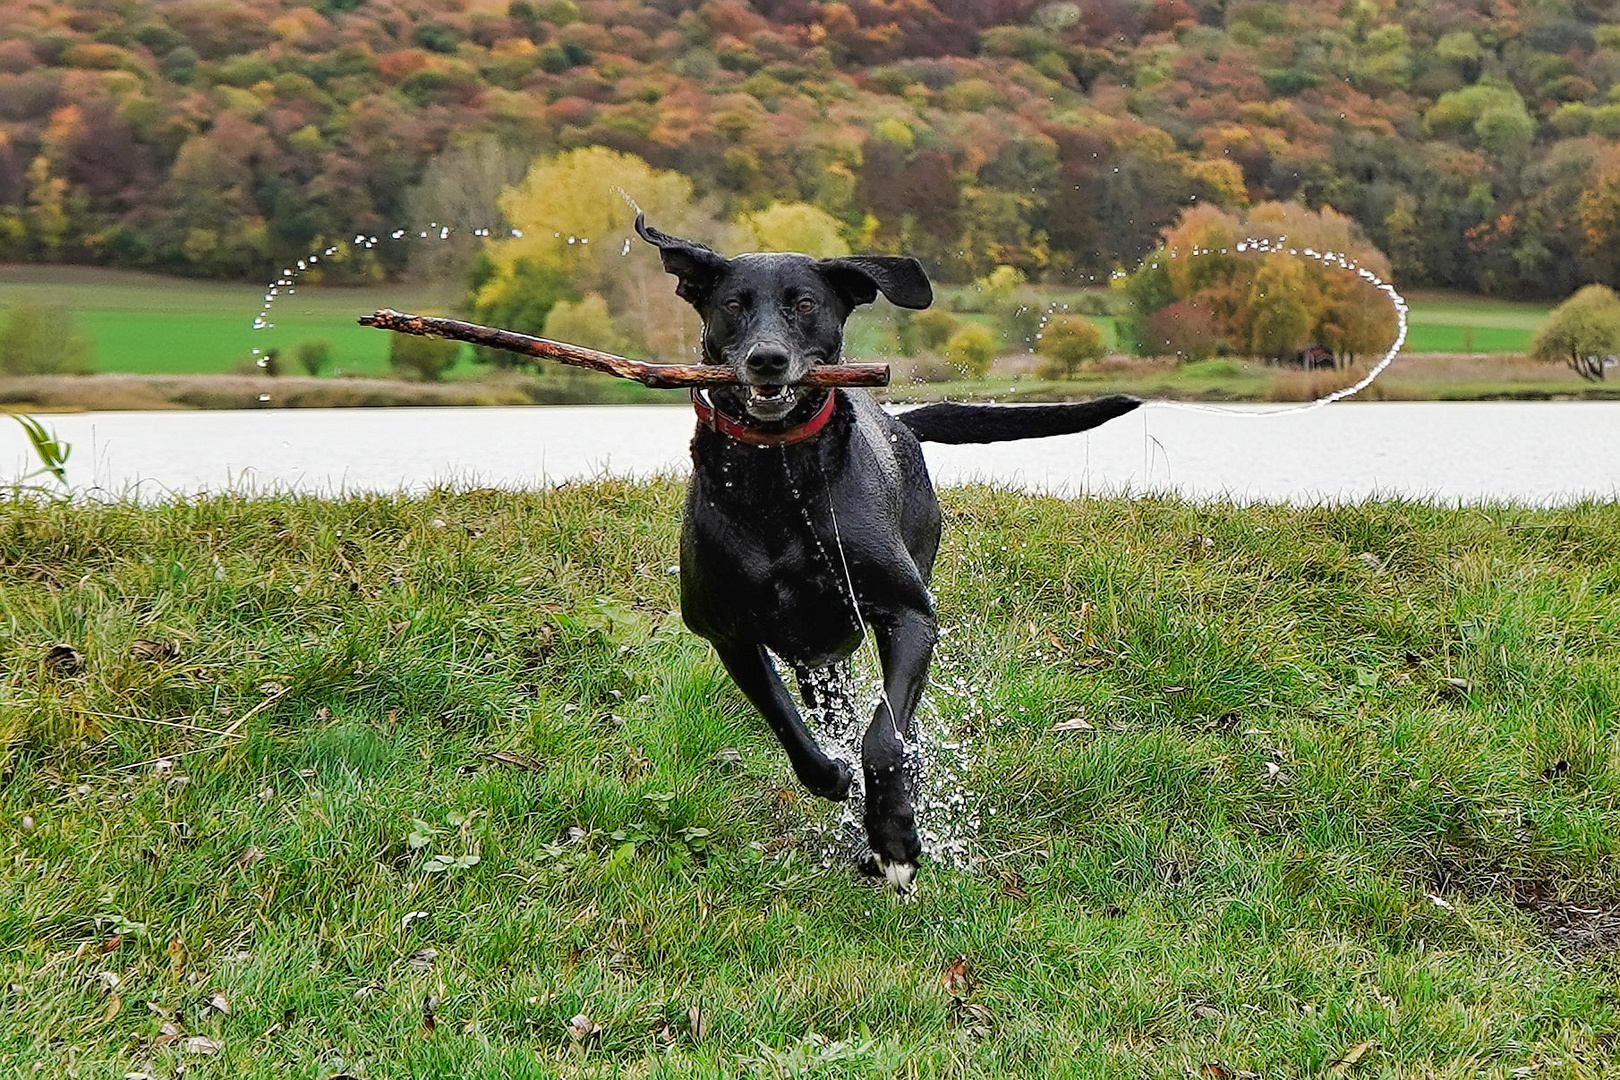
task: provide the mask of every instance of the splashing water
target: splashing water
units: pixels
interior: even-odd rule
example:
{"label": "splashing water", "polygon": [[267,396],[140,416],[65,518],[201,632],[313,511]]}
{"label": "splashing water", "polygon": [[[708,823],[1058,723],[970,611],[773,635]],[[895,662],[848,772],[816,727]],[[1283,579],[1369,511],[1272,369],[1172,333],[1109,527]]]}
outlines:
{"label": "splashing water", "polygon": [[[944,647],[936,650],[928,690],[914,717],[912,737],[907,743],[904,767],[913,786],[918,827],[924,853],[932,864],[958,870],[972,870],[980,860],[979,840],[988,777],[974,747],[990,745],[980,740],[992,723],[985,710],[986,689],[973,685]],[[808,827],[807,848],[810,858],[824,868],[856,862],[865,855],[863,776],[858,766],[864,729],[882,702],[882,677],[874,665],[854,662],[810,673],[806,681],[821,704],[805,708],[803,716],[825,752],[857,767],[848,800],[834,805]]]}
{"label": "splashing water", "polygon": [[[311,253],[282,269],[277,278],[266,287],[262,306],[251,326],[255,331],[272,330],[275,325],[271,317],[273,307],[281,297],[295,295],[300,276],[317,268],[321,260],[334,261],[342,258],[344,253],[339,246],[333,245]],[[382,235],[357,233],[350,242],[350,247],[362,250],[374,250],[384,243],[406,243],[414,241],[447,241],[459,231],[450,226],[432,222],[422,229],[397,228]],[[499,231],[488,227],[476,227],[464,231],[476,238],[491,238]],[[256,347],[252,351],[257,367],[266,368],[267,361]],[[510,238],[521,239],[524,235],[521,229],[504,230]],[[569,243],[587,244],[589,239],[569,237]]]}

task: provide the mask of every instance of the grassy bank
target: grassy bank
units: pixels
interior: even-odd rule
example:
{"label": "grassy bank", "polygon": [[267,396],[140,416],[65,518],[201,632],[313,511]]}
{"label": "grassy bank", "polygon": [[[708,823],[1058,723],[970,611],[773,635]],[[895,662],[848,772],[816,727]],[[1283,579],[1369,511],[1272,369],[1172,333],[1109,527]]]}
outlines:
{"label": "grassy bank", "polygon": [[1619,1068],[1616,945],[1620,940],[1620,506],[1439,509],[1410,502],[1299,510],[1141,501],[1058,501],[981,489],[951,490],[936,589],[945,634],[926,711],[934,742],[961,741],[960,809],[932,820],[970,846],[970,866],[929,866],[919,901],[902,907],[823,856],[833,811],[800,793],[763,727],[673,612],[677,485],[601,483],[528,494],[477,491],[412,498],[209,500],[159,507],[0,506],[0,957],[0,1072],[53,1076],[557,1076],[1599,1077]]}

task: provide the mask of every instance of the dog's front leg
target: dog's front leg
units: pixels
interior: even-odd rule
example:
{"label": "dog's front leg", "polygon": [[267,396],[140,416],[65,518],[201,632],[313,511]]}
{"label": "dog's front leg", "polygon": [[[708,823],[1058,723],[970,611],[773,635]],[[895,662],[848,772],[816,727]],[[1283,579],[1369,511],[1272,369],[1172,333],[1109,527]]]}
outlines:
{"label": "dog's front leg", "polygon": [[906,745],[911,736],[912,720],[926,682],[927,670],[937,635],[932,617],[923,611],[906,611],[887,623],[873,626],[883,670],[885,692],[864,738],[862,752],[865,783],[865,823],[869,845],[876,859],[874,870],[882,873],[901,894],[909,890],[922,851],[915,820],[913,782],[905,767]]}
{"label": "dog's front leg", "polygon": [[715,642],[714,647],[731,678],[765,719],[785,749],[797,777],[811,793],[838,802],[847,798],[854,773],[848,763],[828,757],[820,748],[803,721],[763,647],[755,645]]}

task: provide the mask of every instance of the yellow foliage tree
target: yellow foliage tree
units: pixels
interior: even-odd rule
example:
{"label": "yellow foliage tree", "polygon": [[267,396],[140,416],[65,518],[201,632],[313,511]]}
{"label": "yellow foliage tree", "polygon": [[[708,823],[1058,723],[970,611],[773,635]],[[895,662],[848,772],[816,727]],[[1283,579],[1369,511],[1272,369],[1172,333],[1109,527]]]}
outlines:
{"label": "yellow foliage tree", "polygon": [[[1379,351],[1393,342],[1396,318],[1387,298],[1354,272],[1309,254],[1341,256],[1385,280],[1390,274],[1387,258],[1364,238],[1353,221],[1328,207],[1316,212],[1295,203],[1261,203],[1241,217],[1206,204],[1189,210],[1165,233],[1163,246],[1147,258],[1128,289],[1144,309],[1134,313],[1138,340],[1148,344],[1142,332],[1155,310],[1185,300],[1213,315],[1219,337],[1255,355],[1287,359],[1307,344],[1320,344],[1343,363]],[[1252,246],[1262,240],[1273,249],[1271,254],[1257,255]]]}
{"label": "yellow foliage tree", "polygon": [[798,252],[821,258],[846,256],[850,254],[850,248],[841,235],[838,220],[816,206],[801,202],[788,203],[773,202],[768,208],[742,216],[740,223],[752,233],[757,251]]}
{"label": "yellow foliage tree", "polygon": [[[738,230],[721,224],[709,208],[695,200],[690,180],[675,172],[655,169],[639,157],[600,147],[586,147],[534,162],[524,179],[499,197],[500,208],[518,235],[489,242],[474,297],[474,316],[497,319],[502,313],[527,310],[524,319],[542,324],[553,305],[560,301],[581,302],[593,292],[601,298],[627,345],[671,361],[689,358],[698,342],[698,323],[692,310],[676,297],[655,250],[637,240],[632,226],[638,209],[659,229],[698,240],[740,248]],[[546,293],[538,309],[522,307],[524,296]],[[539,325],[509,327],[535,332]]]}

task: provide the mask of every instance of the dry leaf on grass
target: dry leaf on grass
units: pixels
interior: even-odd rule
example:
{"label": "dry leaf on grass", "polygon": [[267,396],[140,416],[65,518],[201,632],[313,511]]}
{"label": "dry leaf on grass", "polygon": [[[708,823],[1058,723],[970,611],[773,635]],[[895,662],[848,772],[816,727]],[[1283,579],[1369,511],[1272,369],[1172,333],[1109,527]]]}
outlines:
{"label": "dry leaf on grass", "polygon": [[438,999],[431,993],[424,996],[422,1004],[422,1029],[424,1036],[433,1033],[436,1029],[437,1022],[436,1015]]}
{"label": "dry leaf on grass", "polygon": [[1377,1043],[1377,1038],[1373,1037],[1365,1040],[1346,1051],[1341,1057],[1330,1066],[1331,1070],[1337,1075],[1343,1076],[1371,1050]]}
{"label": "dry leaf on grass", "polygon": [[951,1016],[954,1024],[970,1036],[976,1038],[984,1038],[989,1036],[994,1026],[994,1017],[988,1008],[980,1004],[966,1002],[959,998],[953,998]]}
{"label": "dry leaf on grass", "polygon": [[971,981],[967,969],[967,959],[959,955],[947,965],[941,975],[940,980],[942,986],[948,994],[954,998],[964,998],[971,990]]}
{"label": "dry leaf on grass", "polygon": [[231,1010],[227,995],[222,991],[215,991],[204,1000],[204,1011],[213,1011],[227,1016]]}
{"label": "dry leaf on grass", "polygon": [[689,1031],[695,1043],[702,1041],[708,1031],[708,1020],[700,1005],[694,1004],[688,1008],[687,1015]]}
{"label": "dry leaf on grass", "polygon": [[1092,724],[1079,716],[1071,719],[1054,724],[1051,730],[1055,732],[1074,731],[1090,731],[1095,730]]}
{"label": "dry leaf on grass", "polygon": [[180,652],[178,642],[163,642],[136,638],[131,645],[131,655],[136,659],[147,662],[160,663],[178,658]]}
{"label": "dry leaf on grass", "polygon": [[539,762],[523,754],[512,751],[501,750],[492,752],[487,755],[491,761],[526,771],[539,771],[542,767]]}
{"label": "dry leaf on grass", "polygon": [[67,644],[55,644],[46,651],[45,658],[47,666],[59,673],[71,675],[81,672],[86,664],[82,654],[72,646]]}
{"label": "dry leaf on grass", "polygon": [[199,1035],[185,1038],[180,1043],[182,1049],[185,1053],[206,1056],[213,1056],[220,1053],[221,1047],[218,1043],[208,1037]]}
{"label": "dry leaf on grass", "polygon": [[600,1034],[603,1029],[591,1020],[587,1015],[582,1012],[573,1017],[567,1024],[567,1032],[576,1043],[582,1044]]}

